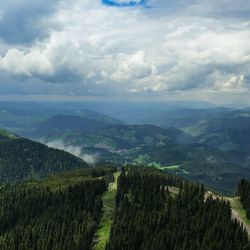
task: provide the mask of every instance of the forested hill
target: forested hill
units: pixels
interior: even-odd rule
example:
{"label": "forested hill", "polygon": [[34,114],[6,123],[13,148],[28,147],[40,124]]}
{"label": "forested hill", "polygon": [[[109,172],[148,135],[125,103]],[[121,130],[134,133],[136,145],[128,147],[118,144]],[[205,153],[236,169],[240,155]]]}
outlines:
{"label": "forested hill", "polygon": [[82,250],[91,250],[92,239],[96,230],[101,216],[102,202],[100,197],[107,188],[107,178],[113,172],[112,168],[107,169],[84,169],[46,178],[41,181],[30,181],[11,185],[9,184],[1,185],[0,202],[0,250]]}
{"label": "forested hill", "polygon": [[40,178],[52,174],[63,172],[63,171],[86,167],[88,166],[84,161],[66,152],[59,150],[50,148],[42,144],[26,139],[16,136],[5,131],[1,130],[0,137],[0,182],[13,181],[18,181],[26,179],[35,178]]}
{"label": "forested hill", "polygon": [[[250,250],[247,233],[237,221],[232,219],[229,203],[220,199],[215,199],[211,197],[204,199],[204,187],[200,185],[191,183],[151,168],[133,167],[122,170],[119,177],[116,196],[111,195],[112,190],[108,184],[112,183],[115,179],[113,175],[117,171],[115,167],[102,167],[98,168],[87,168],[48,177],[41,180],[24,181],[20,183],[0,185],[0,250],[7,250],[89,250],[93,249],[108,250],[167,250]],[[95,245],[101,235],[108,240],[107,244],[100,248]],[[103,202],[106,198],[116,208],[110,209],[110,204]],[[109,213],[111,218],[108,222],[104,223]]]}
{"label": "forested hill", "polygon": [[[243,228],[236,220],[232,220],[230,206],[228,202],[210,197],[204,200],[204,187],[197,184],[177,182],[170,178],[159,173],[150,170],[138,168],[132,168],[125,172],[121,173],[118,183],[118,191],[116,199],[116,209],[114,221],[111,230],[110,240],[106,248],[108,250],[126,249],[133,250],[164,250],[168,249],[173,250],[211,250],[239,250],[250,249],[247,232]],[[179,191],[175,193],[171,192],[171,185],[179,185]]]}

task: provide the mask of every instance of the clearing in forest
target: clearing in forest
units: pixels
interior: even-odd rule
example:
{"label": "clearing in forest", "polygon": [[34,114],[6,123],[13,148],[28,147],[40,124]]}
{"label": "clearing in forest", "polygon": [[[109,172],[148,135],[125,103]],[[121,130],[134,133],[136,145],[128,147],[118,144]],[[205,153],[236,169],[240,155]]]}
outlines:
{"label": "clearing in forest", "polygon": [[236,219],[241,223],[242,223],[248,234],[250,239],[250,221],[246,216],[246,211],[243,207],[240,201],[240,197],[236,196],[237,197],[226,197],[215,194],[213,192],[209,191],[208,191],[205,196],[206,197],[207,197],[212,195],[215,199],[216,198],[227,200],[231,203],[230,204],[232,212],[232,218]]}
{"label": "clearing in forest", "polygon": [[231,198],[231,197],[227,199],[229,200],[232,210],[232,216],[237,219],[240,223],[243,223],[243,225],[247,231],[250,239],[250,221],[246,216],[246,210],[244,209],[243,208],[239,197],[235,197]]}
{"label": "clearing in forest", "polygon": [[103,211],[101,220],[97,231],[96,236],[97,241],[93,249],[96,250],[104,250],[107,243],[109,239],[110,231],[113,219],[114,212],[115,206],[115,200],[117,189],[117,181],[120,174],[120,172],[118,172],[114,174],[115,179],[114,182],[109,184],[108,190],[104,193],[102,197],[103,205]]}

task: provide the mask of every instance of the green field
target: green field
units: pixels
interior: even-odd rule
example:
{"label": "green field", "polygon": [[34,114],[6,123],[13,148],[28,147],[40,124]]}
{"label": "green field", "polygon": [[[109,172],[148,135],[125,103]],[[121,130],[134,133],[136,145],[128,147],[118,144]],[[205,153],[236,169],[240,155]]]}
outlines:
{"label": "green field", "polygon": [[104,194],[102,198],[103,204],[103,212],[102,216],[97,233],[97,242],[93,249],[96,250],[104,250],[107,242],[108,242],[109,238],[110,231],[113,219],[113,215],[115,207],[115,198],[117,190],[117,181],[120,174],[119,172],[118,172],[114,174],[115,178],[115,182],[111,184],[110,185],[108,189]]}
{"label": "green field", "polygon": [[164,167],[163,166],[163,170],[176,170],[180,168],[180,165],[173,165]]}
{"label": "green field", "polygon": [[163,166],[159,163],[155,162],[151,162],[153,163],[148,164],[148,166],[158,168],[156,169],[165,170],[178,170],[180,167],[180,165],[173,165],[167,166]]}
{"label": "green field", "polygon": [[159,163],[155,162],[151,162],[153,163],[148,164],[148,166],[157,168],[158,169],[164,171],[166,170],[175,172],[177,175],[177,173],[180,174],[188,175],[190,172],[185,169],[181,168],[181,166],[176,164],[175,165],[163,166]]}

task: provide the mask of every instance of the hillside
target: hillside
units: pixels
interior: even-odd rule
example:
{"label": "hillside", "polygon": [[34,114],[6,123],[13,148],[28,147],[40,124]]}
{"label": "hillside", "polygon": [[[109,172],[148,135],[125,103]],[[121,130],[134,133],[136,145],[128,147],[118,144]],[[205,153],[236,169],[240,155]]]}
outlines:
{"label": "hillside", "polygon": [[[106,249],[110,250],[123,249],[139,250],[150,249],[183,249],[187,250],[196,249],[207,249],[220,250],[224,249],[233,250],[238,250],[249,249],[248,237],[247,233],[238,222],[231,219],[231,212],[229,204],[225,201],[209,197],[204,200],[204,188],[196,184],[178,182],[156,171],[138,168],[132,168],[126,172],[122,172],[118,181],[118,188],[116,200],[116,209],[114,221],[112,225],[110,239]],[[168,190],[173,186],[181,187],[175,195]]]}
{"label": "hillside", "polygon": [[36,178],[40,178],[50,174],[58,173],[67,170],[77,169],[78,168],[87,167],[87,164],[82,160],[66,152],[48,147],[44,145],[30,140],[15,136],[7,132],[3,132],[1,129],[0,150],[0,182],[11,181],[17,181],[27,179]]}
{"label": "hillside", "polygon": [[247,153],[250,149],[250,140],[249,142],[250,134],[250,111],[233,111],[223,115],[215,118],[205,119],[191,126],[185,128],[184,130],[188,133],[196,137],[196,141],[199,143],[204,143],[216,147],[220,148],[225,151],[235,150],[242,151]]}
{"label": "hillside", "polygon": [[5,250],[15,249],[22,250],[66,250],[70,249],[77,250],[106,249],[110,250],[123,249],[127,250],[166,249],[183,249],[187,250],[200,249],[211,249],[246,250],[250,249],[247,233],[239,223],[231,218],[231,212],[229,204],[224,200],[205,195],[204,187],[164,173],[152,168],[128,167],[119,173],[114,167],[102,167],[98,168],[87,168],[47,177],[41,180],[26,181],[11,185],[7,184],[1,185],[0,202],[0,249]]}
{"label": "hillside", "polygon": [[173,174],[195,181],[202,183],[206,186],[228,195],[228,194],[232,195],[235,191],[239,180],[245,176],[246,178],[250,178],[249,169],[248,167],[243,167],[238,160],[238,155],[234,155],[215,148],[200,144],[179,145],[177,144],[167,144],[169,145],[155,147],[151,146],[147,147],[143,147],[133,151],[130,156],[134,163],[142,165],[147,165],[152,166]]}
{"label": "hillside", "polygon": [[180,130],[175,128],[164,129],[153,125],[113,125],[93,133],[84,134],[79,132],[69,132],[57,133],[53,135],[40,138],[43,143],[62,149],[69,150],[91,155],[100,161],[104,161],[120,163],[127,162],[133,164],[155,166],[173,174],[179,175],[192,180],[199,181],[206,185],[226,194],[233,194],[238,182],[242,177],[246,176],[250,177],[249,170],[244,164],[245,152],[226,152],[218,148],[199,143],[193,143],[194,139]]}
{"label": "hillside", "polygon": [[75,130],[59,133],[55,133],[49,136],[40,137],[41,140],[48,142],[55,140],[61,140],[65,143],[73,146],[94,147],[100,147],[108,149],[115,151],[131,149],[144,145],[164,145],[170,143],[187,143],[191,138],[180,130],[172,128],[167,129],[163,129],[159,127],[152,125],[110,125],[103,129],[94,132],[86,133],[82,133]]}
{"label": "hillside", "polygon": [[[216,109],[190,109],[184,108],[160,109],[154,112],[143,113],[138,114],[134,119],[145,117],[142,121],[162,125],[163,127],[150,124],[135,125],[117,124],[117,120],[93,111],[85,110],[77,110],[73,104],[72,109],[58,114],[52,115],[56,110],[48,106],[42,107],[34,105],[32,120],[30,128],[22,130],[22,135],[55,148],[67,151],[86,160],[90,164],[94,165],[98,162],[130,163],[157,167],[173,174],[179,175],[192,180],[199,181],[206,185],[226,194],[233,194],[239,180],[243,177],[249,177],[249,142],[250,114],[249,110],[236,110],[220,108]],[[37,122],[34,110],[39,111],[37,116],[42,115]],[[43,115],[45,110],[49,111],[46,118]],[[62,106],[58,106],[56,112],[60,112]],[[29,108],[26,104],[21,110]],[[16,121],[22,120],[17,117]],[[164,127],[170,125],[174,127]]]}
{"label": "hillside", "polygon": [[196,143],[205,144],[219,148],[225,151],[232,151],[237,150],[238,152],[242,151],[248,154],[250,147],[250,113],[249,109],[245,109],[235,110],[227,108],[192,109],[184,108],[169,108],[171,109],[159,110],[155,110],[151,112],[136,114],[133,115],[134,119],[133,122],[141,124],[145,123],[152,124],[165,128],[173,127],[180,129],[191,136]]}
{"label": "hillside", "polygon": [[96,170],[94,169],[88,169],[65,173],[57,176],[51,176],[41,181],[33,181],[12,185],[1,185],[0,204],[0,217],[1,221],[0,230],[0,250],[7,250],[14,249],[23,250],[65,250],[72,249],[76,250],[83,249],[87,250],[91,249],[92,239],[97,228],[101,215],[102,203],[101,196],[107,188],[107,182],[104,180],[113,172],[113,168]]}

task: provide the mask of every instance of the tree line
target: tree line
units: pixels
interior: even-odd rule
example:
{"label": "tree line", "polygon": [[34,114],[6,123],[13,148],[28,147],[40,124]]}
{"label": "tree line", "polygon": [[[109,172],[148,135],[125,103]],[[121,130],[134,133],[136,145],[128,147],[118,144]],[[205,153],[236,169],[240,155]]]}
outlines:
{"label": "tree line", "polygon": [[[105,250],[116,250],[120,249],[127,250],[190,250],[237,250],[250,249],[248,241],[248,237],[247,233],[242,226],[235,220],[231,220],[231,210],[228,202],[210,197],[204,199],[204,187],[195,183],[185,182],[178,180],[173,181],[173,177],[167,176],[150,169],[136,168],[129,168],[127,171],[123,170],[118,181],[118,190],[116,200],[116,208],[109,241]],[[171,186],[175,186],[179,188],[177,193],[170,192]]]}
{"label": "tree line", "polygon": [[106,179],[109,179],[114,169],[87,169],[70,172],[55,176],[51,176],[41,181],[29,181],[18,184],[6,184],[0,186],[0,250],[86,250],[91,249],[92,240],[98,226],[101,215],[102,203],[101,196],[108,186]]}
{"label": "tree line", "polygon": [[248,181],[244,179],[242,179],[238,186],[238,195],[240,196],[240,200],[243,206],[243,207],[246,211],[246,215],[249,220],[250,218],[250,181]]}

